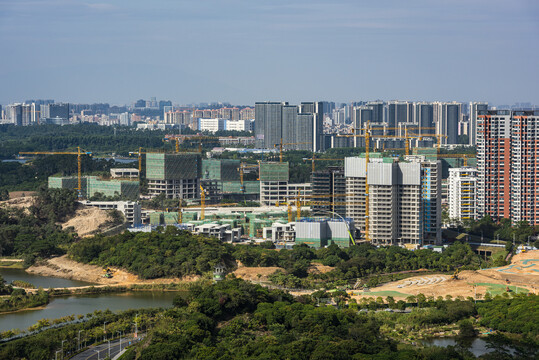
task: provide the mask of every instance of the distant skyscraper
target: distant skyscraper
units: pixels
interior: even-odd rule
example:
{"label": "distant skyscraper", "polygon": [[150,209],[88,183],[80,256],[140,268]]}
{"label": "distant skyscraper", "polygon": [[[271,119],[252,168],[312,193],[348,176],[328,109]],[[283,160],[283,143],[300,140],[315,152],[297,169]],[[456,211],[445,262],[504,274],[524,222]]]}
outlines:
{"label": "distant skyscraper", "polygon": [[376,101],[372,101],[365,104],[367,106],[372,107],[373,111],[373,115],[372,122],[375,123],[381,123],[385,121],[384,114],[384,110],[385,104],[382,100],[378,100]]}
{"label": "distant skyscraper", "polygon": [[281,142],[282,136],[282,112],[283,106],[287,103],[273,102],[255,102],[255,143],[257,147],[270,149]]}
{"label": "distant skyscraper", "polygon": [[301,113],[297,115],[296,130],[295,132],[296,136],[296,141],[295,149],[313,151],[317,145],[316,143],[317,139],[316,134],[314,127],[316,124],[316,114],[310,113]]}
{"label": "distant skyscraper", "polygon": [[395,134],[395,130],[390,128],[396,128],[401,123],[413,123],[413,104],[409,102],[405,101],[391,101],[386,104],[387,110],[387,116],[386,121],[390,129],[387,134]]}
{"label": "distant skyscraper", "polygon": [[324,151],[323,130],[323,119],[324,113],[323,102],[302,102],[300,106],[300,113],[305,114],[313,114],[312,139],[312,145],[311,147],[313,151]]}
{"label": "distant skyscraper", "polygon": [[447,137],[442,139],[442,143],[447,144],[458,144],[458,126],[462,112],[462,104],[455,102],[436,102],[434,105],[434,117],[437,124],[437,134],[446,135]]}
{"label": "distant skyscraper", "polygon": [[415,114],[415,120],[414,122],[418,125],[419,129],[419,134],[423,135],[424,134],[434,134],[436,129],[428,129],[435,127],[434,116],[434,105],[431,103],[421,102],[414,104],[415,108],[414,112]]}
{"label": "distant skyscraper", "polygon": [[23,122],[22,117],[22,104],[16,103],[18,104],[11,104],[7,106],[6,111],[7,115],[6,117],[9,123],[12,123],[17,126],[22,126]]}
{"label": "distant skyscraper", "polygon": [[469,102],[469,116],[468,125],[469,127],[468,131],[469,141],[469,145],[475,146],[477,142],[477,117],[478,111],[488,110],[488,103],[484,102]]}
{"label": "distant skyscraper", "polygon": [[292,105],[284,105],[283,108],[282,118],[283,126],[283,143],[291,145],[284,145],[284,149],[296,149],[296,146],[292,144],[297,143],[296,134],[297,136],[298,106]]}

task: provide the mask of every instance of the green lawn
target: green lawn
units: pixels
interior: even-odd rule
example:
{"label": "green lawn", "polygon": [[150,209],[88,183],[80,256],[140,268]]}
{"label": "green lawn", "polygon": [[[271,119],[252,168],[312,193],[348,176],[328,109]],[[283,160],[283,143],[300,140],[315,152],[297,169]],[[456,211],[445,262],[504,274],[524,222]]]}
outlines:
{"label": "green lawn", "polygon": [[475,285],[479,286],[483,286],[487,287],[487,291],[492,295],[497,295],[506,292],[506,288],[508,285],[511,292],[523,293],[527,293],[529,292],[526,288],[517,287],[513,285],[494,284],[492,283],[475,283]]}
{"label": "green lawn", "polygon": [[405,297],[411,296],[411,294],[407,294],[396,291],[374,291],[372,292],[360,292],[356,294],[360,295],[364,295],[366,296],[370,295],[386,297],[388,296],[397,297],[402,297],[407,298]]}

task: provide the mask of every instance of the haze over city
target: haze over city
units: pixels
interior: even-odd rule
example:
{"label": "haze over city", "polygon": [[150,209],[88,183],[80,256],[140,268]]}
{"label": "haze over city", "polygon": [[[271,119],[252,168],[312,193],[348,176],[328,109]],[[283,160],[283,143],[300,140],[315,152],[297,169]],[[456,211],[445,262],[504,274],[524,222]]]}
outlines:
{"label": "haze over city", "polygon": [[539,4],[534,1],[307,1],[303,0],[281,1],[93,1],[79,2],[63,0],[28,1],[4,1],[0,3],[0,46],[3,50],[0,59],[0,103],[5,104],[29,98],[51,98],[66,102],[105,102],[121,104],[153,96],[184,104],[205,101],[224,101],[236,104],[250,104],[262,100],[286,100],[296,102],[312,99],[342,101],[384,99],[486,101],[494,105],[521,102],[539,103],[535,84],[539,81],[537,69],[539,22]]}

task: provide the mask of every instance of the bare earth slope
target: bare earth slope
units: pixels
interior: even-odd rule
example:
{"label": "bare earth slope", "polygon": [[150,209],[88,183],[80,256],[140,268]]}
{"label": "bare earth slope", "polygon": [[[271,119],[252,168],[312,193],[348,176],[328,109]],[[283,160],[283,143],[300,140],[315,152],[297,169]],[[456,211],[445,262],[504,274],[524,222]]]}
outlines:
{"label": "bare earth slope", "polygon": [[180,281],[180,279],[171,279],[165,278],[148,280],[144,280],[135,275],[119,269],[111,268],[114,272],[112,278],[103,278],[103,268],[99,266],[79,263],[68,258],[66,254],[65,256],[55,257],[47,260],[43,263],[35,265],[25,270],[30,273],[45,276],[53,276],[94,283],[103,284],[115,284],[122,285],[148,283],[167,283]]}
{"label": "bare earth slope", "polygon": [[74,227],[75,231],[79,236],[84,237],[90,236],[105,229],[110,219],[110,216],[108,212],[94,207],[82,207],[77,209],[74,216],[64,223],[62,224],[62,228],[65,229],[71,226]]}

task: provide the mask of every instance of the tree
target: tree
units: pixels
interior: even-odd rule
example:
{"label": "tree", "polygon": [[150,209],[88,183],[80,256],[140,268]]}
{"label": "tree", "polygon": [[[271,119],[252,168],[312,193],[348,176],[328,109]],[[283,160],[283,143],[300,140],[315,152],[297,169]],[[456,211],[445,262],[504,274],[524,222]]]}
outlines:
{"label": "tree", "polygon": [[476,331],[473,325],[470,320],[464,319],[466,320],[461,320],[459,323],[459,337],[462,338],[466,338],[475,337],[476,335]]}

